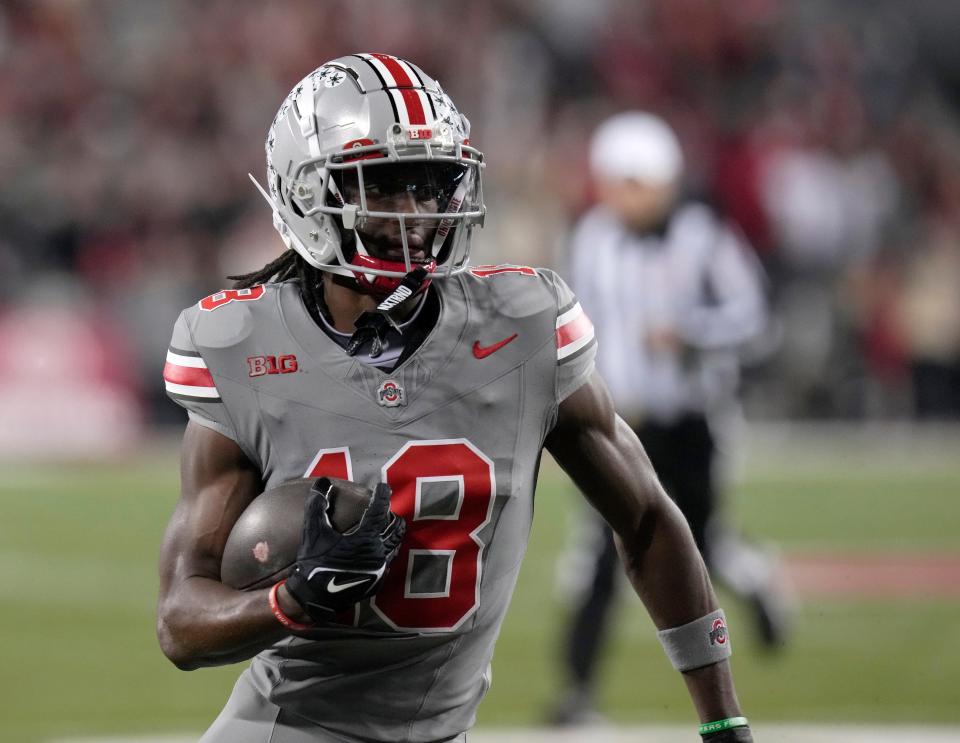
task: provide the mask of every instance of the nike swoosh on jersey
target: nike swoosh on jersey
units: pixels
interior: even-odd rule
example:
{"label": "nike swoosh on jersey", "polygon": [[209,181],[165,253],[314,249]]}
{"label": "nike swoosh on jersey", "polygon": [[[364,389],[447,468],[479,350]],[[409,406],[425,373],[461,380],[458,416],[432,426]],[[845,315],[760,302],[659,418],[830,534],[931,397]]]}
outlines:
{"label": "nike swoosh on jersey", "polygon": [[488,346],[481,346],[479,340],[475,341],[472,348],[473,355],[478,359],[482,359],[494,353],[518,337],[517,333],[514,334],[498,342]]}
{"label": "nike swoosh on jersey", "polygon": [[370,579],[365,577],[365,578],[347,583],[341,584],[336,584],[336,577],[332,577],[328,583],[327,587],[328,593],[337,593],[352,587],[360,585],[368,581]]}

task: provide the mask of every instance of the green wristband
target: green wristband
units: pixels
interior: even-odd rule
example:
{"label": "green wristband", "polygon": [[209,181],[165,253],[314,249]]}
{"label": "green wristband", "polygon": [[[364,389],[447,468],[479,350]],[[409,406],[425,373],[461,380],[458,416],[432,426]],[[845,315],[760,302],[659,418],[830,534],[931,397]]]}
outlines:
{"label": "green wristband", "polygon": [[731,728],[748,726],[748,721],[746,717],[740,716],[704,723],[699,726],[699,734],[704,735],[717,732]]}

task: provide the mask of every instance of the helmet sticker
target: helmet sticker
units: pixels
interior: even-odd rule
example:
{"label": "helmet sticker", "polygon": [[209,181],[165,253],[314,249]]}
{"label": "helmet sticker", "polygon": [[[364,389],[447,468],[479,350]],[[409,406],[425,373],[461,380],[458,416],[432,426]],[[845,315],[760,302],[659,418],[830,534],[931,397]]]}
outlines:
{"label": "helmet sticker", "polygon": [[431,90],[428,94],[435,110],[437,120],[451,129],[461,138],[465,137],[465,132],[462,119],[453,102],[447,94],[438,88],[437,92]]}
{"label": "helmet sticker", "polygon": [[338,87],[346,80],[347,74],[344,70],[338,67],[329,65],[324,65],[311,72],[306,79],[310,80],[312,87],[315,92],[322,86],[328,88]]}
{"label": "helmet sticker", "polygon": [[330,88],[336,87],[343,83],[346,78],[346,74],[340,71],[334,71],[325,78],[323,78],[325,87]]}

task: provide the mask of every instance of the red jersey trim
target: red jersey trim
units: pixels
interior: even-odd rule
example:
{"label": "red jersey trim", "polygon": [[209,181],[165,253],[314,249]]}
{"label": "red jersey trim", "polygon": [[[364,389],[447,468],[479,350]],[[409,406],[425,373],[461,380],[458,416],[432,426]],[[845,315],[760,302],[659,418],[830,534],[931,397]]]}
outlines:
{"label": "red jersey trim", "polygon": [[588,316],[583,311],[578,302],[569,310],[563,313],[557,318],[555,339],[557,348],[558,360],[564,359],[592,342],[595,334],[593,325]]}

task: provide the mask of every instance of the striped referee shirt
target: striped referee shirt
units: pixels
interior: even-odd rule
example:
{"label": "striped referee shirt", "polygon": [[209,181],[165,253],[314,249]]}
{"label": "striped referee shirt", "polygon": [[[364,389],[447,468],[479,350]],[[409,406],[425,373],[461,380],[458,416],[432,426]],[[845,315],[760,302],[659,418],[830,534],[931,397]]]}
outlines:
{"label": "striped referee shirt", "polygon": [[[708,413],[735,394],[738,374],[737,348],[761,334],[767,322],[762,273],[758,261],[740,236],[722,222],[705,205],[690,203],[677,207],[661,231],[640,234],[626,229],[609,210],[600,205],[587,213],[576,226],[571,238],[572,284],[585,310],[593,321],[599,344],[597,364],[610,389],[619,413],[629,420],[643,418],[668,424],[687,412]],[[670,330],[682,340],[678,350],[656,350],[647,343],[652,334]]]}

